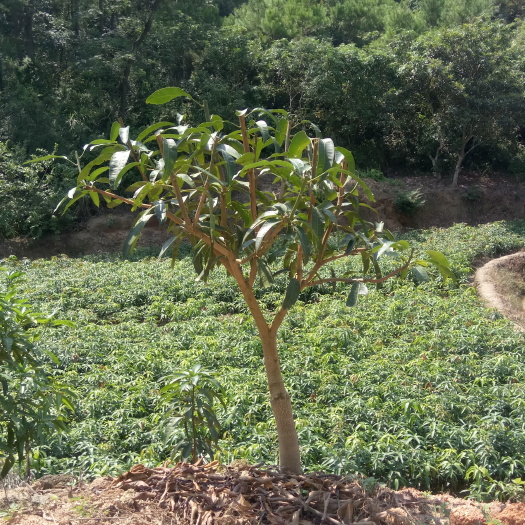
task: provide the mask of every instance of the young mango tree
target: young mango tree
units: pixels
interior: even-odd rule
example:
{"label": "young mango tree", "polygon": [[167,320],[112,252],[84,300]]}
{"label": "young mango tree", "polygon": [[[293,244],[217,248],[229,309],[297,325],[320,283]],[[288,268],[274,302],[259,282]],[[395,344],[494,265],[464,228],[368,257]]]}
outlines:
{"label": "young mango tree", "polygon": [[[125,203],[140,213],[126,240],[125,254],[134,248],[147,222],[155,216],[173,235],[162,247],[161,254],[176,254],[178,242],[184,238],[192,244],[193,263],[199,279],[205,281],[214,267],[223,267],[236,282],[256,325],[261,342],[271,404],[278,433],[280,469],[296,473],[301,472],[300,449],[289,395],[283,381],[277,343],[278,329],[304,289],[326,283],[345,283],[349,285],[348,306],[355,306],[358,295],[367,293],[366,283],[380,283],[396,275],[406,275],[411,265],[416,264],[415,272],[422,279],[429,278],[423,266],[435,264],[444,277],[452,276],[447,260],[438,252],[429,252],[429,261],[415,261],[407,241],[395,241],[382,225],[366,222],[361,212],[368,204],[360,201],[360,193],[373,202],[373,196],[365,183],[356,176],[351,151],[335,146],[330,138],[322,138],[317,126],[301,122],[296,133],[285,110],[257,110],[238,112],[239,124],[235,125],[215,115],[194,128],[184,124],[179,114],[175,123],[159,122],[148,127],[133,140],[122,121],[114,123],[109,140],[94,140],[83,151],[99,151],[98,156],[82,166],[80,159],[76,160],[79,171],[77,183],[64,200],[66,208],[88,194],[97,206],[104,201],[109,208]],[[265,310],[260,303],[260,289],[270,285],[278,273],[287,275],[287,285],[282,302],[274,311]],[[337,275],[330,265],[335,261],[356,255],[362,262],[362,272]],[[192,98],[180,88],[163,88],[149,97],[147,103],[162,104],[179,97]],[[398,255],[397,267],[384,276],[378,262],[383,254]],[[131,177],[130,170],[134,170],[138,179],[123,191],[118,191],[124,176]],[[313,130],[313,138],[305,130]]]}

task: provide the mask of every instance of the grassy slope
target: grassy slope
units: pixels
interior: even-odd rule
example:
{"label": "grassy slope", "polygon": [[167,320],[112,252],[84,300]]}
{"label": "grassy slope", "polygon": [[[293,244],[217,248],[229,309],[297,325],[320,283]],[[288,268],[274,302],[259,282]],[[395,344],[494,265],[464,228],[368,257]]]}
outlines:
{"label": "grassy slope", "polygon": [[[438,281],[421,285],[395,280],[364,298],[356,309],[345,308],[344,288],[315,290],[293,309],[280,331],[280,346],[285,376],[293,398],[306,468],[348,473],[358,472],[396,485],[408,483],[423,488],[461,490],[469,485],[473,494],[506,497],[522,490],[512,479],[525,476],[525,418],[525,369],[523,335],[515,332],[509,322],[481,306],[472,287],[467,284],[473,259],[522,248],[525,237],[525,222],[415,232],[411,236],[420,248],[443,250],[463,284],[458,289]],[[28,272],[27,294],[40,308],[77,321],[75,330],[58,329],[44,333],[42,343],[59,356],[63,381],[72,385],[78,394],[78,409],[68,437],[42,448],[41,471],[83,471],[90,475],[117,472],[137,461],[157,463],[170,452],[170,439],[158,404],[160,379],[170,372],[199,363],[216,371],[228,392],[228,407],[220,414],[226,431],[221,444],[221,459],[275,462],[275,439],[256,332],[233,285],[219,271],[207,285],[196,283],[189,259],[184,259],[171,272],[169,262],[150,259],[128,262],[112,255],[95,258],[43,260],[21,263]],[[278,284],[264,295],[269,307],[282,301]]]}

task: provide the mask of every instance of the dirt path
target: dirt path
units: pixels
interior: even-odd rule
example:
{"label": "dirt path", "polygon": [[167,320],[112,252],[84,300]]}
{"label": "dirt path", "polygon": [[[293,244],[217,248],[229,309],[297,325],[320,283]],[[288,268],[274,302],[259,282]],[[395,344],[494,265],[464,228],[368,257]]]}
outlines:
{"label": "dirt path", "polygon": [[523,251],[496,259],[490,261],[476,271],[475,284],[482,300],[490,307],[496,308],[499,312],[513,321],[521,331],[525,331],[525,253]]}

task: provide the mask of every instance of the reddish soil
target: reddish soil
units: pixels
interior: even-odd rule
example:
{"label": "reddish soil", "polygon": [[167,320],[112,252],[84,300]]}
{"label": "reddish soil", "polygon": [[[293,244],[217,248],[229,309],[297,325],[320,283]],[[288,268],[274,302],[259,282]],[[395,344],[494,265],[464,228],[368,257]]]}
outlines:
{"label": "reddish soil", "polygon": [[[504,220],[525,218],[525,183],[506,178],[476,176],[467,174],[462,174],[461,183],[457,188],[452,188],[450,184],[427,177],[396,178],[379,182],[366,179],[376,197],[375,207],[378,213],[370,212],[368,218],[375,221],[384,221],[387,228],[393,231],[411,228],[447,227],[459,222],[475,224]],[[47,257],[63,254],[73,257],[95,253],[120,251],[133,221],[133,216],[129,213],[124,213],[119,210],[103,210],[100,215],[90,220],[77,231],[35,240],[21,239],[10,240],[0,239],[0,259],[12,255],[31,258]],[[403,214],[396,210],[395,203],[399,194],[414,191],[419,190],[425,202],[413,215]],[[163,228],[153,224],[153,219],[146,227],[138,246],[160,247],[167,237]]]}
{"label": "reddish soil", "polygon": [[191,465],[179,463],[173,467],[163,466],[151,469],[138,465],[117,478],[100,478],[88,485],[81,483],[69,476],[45,476],[32,485],[9,490],[0,502],[0,510],[5,509],[4,517],[11,525],[40,525],[46,523],[69,525],[80,523],[87,525],[117,523],[127,525],[160,525],[177,524],[227,525],[284,524],[309,525],[330,524],[381,525],[525,525],[525,503],[504,504],[496,502],[485,505],[455,498],[448,495],[430,496],[413,489],[392,490],[382,487],[366,490],[356,481],[328,474],[284,475],[276,471],[240,464],[223,468],[215,462],[208,465]]}

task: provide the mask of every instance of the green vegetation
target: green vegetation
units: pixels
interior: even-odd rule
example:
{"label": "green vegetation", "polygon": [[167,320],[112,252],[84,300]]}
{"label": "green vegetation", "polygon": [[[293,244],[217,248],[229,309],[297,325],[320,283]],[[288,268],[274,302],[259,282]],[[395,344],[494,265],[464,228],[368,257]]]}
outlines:
{"label": "green vegetation", "polygon": [[[224,405],[224,393],[222,388],[212,372],[196,364],[188,371],[180,371],[163,379],[167,384],[161,389],[162,401],[167,407],[166,416],[169,416],[168,429],[182,425],[184,430],[184,438],[180,441],[174,443],[172,455],[177,457],[179,452],[181,457],[185,460],[191,459],[195,464],[201,454],[213,456],[221,432],[221,428],[215,413],[214,402],[219,401]],[[175,434],[172,430],[168,430],[166,435]]]}
{"label": "green vegetation", "polygon": [[[0,8],[0,142],[6,143],[23,160],[41,148],[51,153],[58,142],[61,154],[67,155],[95,137],[105,137],[118,116],[135,130],[175,112],[188,113],[189,121],[200,122],[204,117],[202,109],[179,100],[167,108],[142,106],[148,94],[164,86],[177,85],[208,103],[210,111],[234,122],[236,110],[248,107],[286,108],[296,123],[304,119],[316,122],[336,142],[354,153],[359,168],[392,174],[397,171],[427,173],[458,183],[461,169],[504,172],[524,177],[523,133],[525,118],[524,6],[518,0],[425,0],[415,1],[379,0],[209,0],[202,2],[155,0],[53,0],[5,0]],[[0,235],[36,235],[68,226],[40,212],[26,224],[17,221],[8,228],[0,220]],[[33,199],[41,193],[47,203],[66,176],[58,167],[39,175],[39,185],[35,188],[33,175],[27,188]],[[10,162],[2,164],[3,149],[0,153],[0,172],[9,185],[25,183],[24,175]],[[22,196],[13,191],[10,206],[20,216],[27,207]]]}
{"label": "green vegetation", "polygon": [[[147,222],[154,217],[173,235],[162,247],[161,254],[170,253],[175,259],[181,239],[189,243],[197,279],[206,282],[214,268],[223,268],[236,283],[255,323],[262,347],[272,409],[277,427],[280,469],[296,473],[302,472],[300,451],[290,396],[284,384],[277,343],[277,335],[282,323],[302,292],[318,285],[344,283],[350,287],[346,306],[355,306],[359,296],[369,293],[365,283],[380,285],[393,276],[406,276],[411,268],[422,281],[430,279],[424,267],[434,265],[444,278],[455,278],[445,257],[438,252],[427,250],[424,261],[415,259],[407,241],[395,241],[383,224],[367,222],[362,214],[361,193],[374,202],[372,192],[355,173],[353,154],[344,148],[335,146],[331,138],[323,138],[317,125],[306,121],[295,127],[286,111],[257,108],[238,112],[239,126],[235,127],[217,115],[207,116],[206,122],[194,126],[184,125],[182,115],[177,115],[177,124],[164,121],[150,125],[133,140],[121,119],[113,124],[109,139],[95,140],[85,147],[82,155],[77,155],[78,176],[76,184],[64,197],[65,211],[82,197],[89,196],[97,207],[103,201],[110,208],[125,204],[141,211],[125,242],[124,255],[132,252]],[[287,275],[286,293],[281,303],[271,313],[263,308],[264,293],[279,275]],[[147,103],[159,105],[183,97],[194,100],[179,87],[160,89],[148,97]],[[332,263],[353,256],[362,262],[362,268],[342,272]],[[31,160],[37,162],[57,158],[68,161],[67,157],[51,155]],[[383,274],[383,261],[388,258],[396,264]],[[86,162],[83,155],[99,149],[100,154]],[[123,177],[130,178],[131,186],[120,188]],[[305,130],[313,129],[317,137],[311,138]],[[196,434],[192,453],[196,454]]]}
{"label": "green vegetation", "polygon": [[[522,487],[511,480],[525,477],[524,387],[525,377],[523,335],[497,313],[483,308],[469,282],[472,261],[481,256],[494,256],[523,247],[525,222],[470,226],[411,233],[411,240],[422,249],[438,249],[447,255],[463,284],[458,288],[446,287],[438,281],[419,284],[394,279],[361,300],[359,309],[347,310],[345,290],[324,285],[303,294],[283,325],[279,338],[285,378],[295,402],[295,411],[305,468],[372,476],[393,486],[406,483],[424,488],[458,491],[467,489],[477,497],[523,497]],[[54,372],[77,393],[79,406],[66,437],[55,439],[37,450],[39,474],[67,470],[90,476],[118,472],[138,461],[154,464],[169,456],[172,444],[165,442],[160,387],[162,378],[181,369],[188,370],[196,363],[216,372],[226,391],[226,408],[217,411],[223,429],[218,456],[225,462],[240,458],[275,463],[275,432],[266,398],[267,392],[256,331],[239,293],[225,275],[213,274],[207,284],[195,281],[191,261],[183,258],[171,271],[169,261],[150,258],[132,262],[111,255],[74,260],[65,258],[32,261],[13,261],[8,264],[28,272],[24,293],[39,308],[56,308],[58,316],[76,320],[76,328],[45,331],[40,344],[55,351],[62,364]],[[267,291],[263,304],[271,310],[280,302],[287,282],[282,278]]]}
{"label": "green vegetation", "polygon": [[68,322],[54,320],[50,317],[36,312],[28,301],[22,298],[19,289],[23,281],[23,274],[19,271],[12,271],[0,266],[2,287],[0,291],[0,361],[2,365],[0,372],[0,480],[5,478],[18,459],[20,465],[24,459],[28,462],[26,472],[29,477],[31,465],[30,461],[33,446],[43,443],[52,434],[64,430],[65,410],[73,408],[68,398],[68,390],[53,377],[45,358],[51,358],[56,366],[59,362],[51,351],[42,352],[36,344],[40,334],[31,328],[37,325],[72,325]]}

